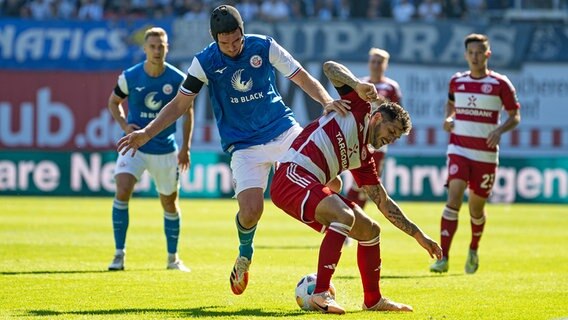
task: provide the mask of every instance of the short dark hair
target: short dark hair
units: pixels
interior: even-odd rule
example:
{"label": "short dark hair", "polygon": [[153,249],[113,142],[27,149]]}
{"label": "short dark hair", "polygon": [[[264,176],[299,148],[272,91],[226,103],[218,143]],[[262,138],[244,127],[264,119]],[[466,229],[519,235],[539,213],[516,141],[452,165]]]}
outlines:
{"label": "short dark hair", "polygon": [[480,42],[484,43],[487,48],[489,49],[490,45],[489,44],[489,40],[487,36],[483,34],[479,34],[473,33],[465,37],[464,44],[466,50],[469,43],[474,42]]}
{"label": "short dark hair", "polygon": [[398,120],[401,122],[402,126],[403,134],[408,135],[412,128],[412,124],[410,116],[408,112],[399,104],[394,102],[388,101],[384,102],[378,107],[377,112],[380,112],[383,118],[388,121],[394,122]]}
{"label": "short dark hair", "polygon": [[236,29],[240,29],[242,34],[244,34],[244,23],[239,12],[235,7],[228,5],[222,5],[217,7],[212,11],[210,19],[210,29],[211,35],[216,42],[218,41],[218,35],[222,33],[229,33],[235,31]]}

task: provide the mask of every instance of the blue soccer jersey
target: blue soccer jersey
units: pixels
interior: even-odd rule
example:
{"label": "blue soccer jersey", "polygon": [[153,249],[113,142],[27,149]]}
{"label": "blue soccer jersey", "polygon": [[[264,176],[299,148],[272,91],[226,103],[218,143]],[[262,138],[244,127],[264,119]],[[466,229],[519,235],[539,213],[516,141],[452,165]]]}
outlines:
{"label": "blue soccer jersey", "polygon": [[300,64],[284,49],[280,46],[270,37],[258,35],[244,35],[244,46],[241,54],[234,58],[223,55],[215,41],[195,56],[188,70],[188,75],[201,81],[200,85],[195,85],[192,89],[184,85],[180,89],[181,93],[188,95],[194,95],[200,90],[203,83],[207,85],[221,140],[223,150],[231,153],[237,150],[269,142],[297,123],[292,111],[283,101],[281,96],[277,89],[275,69],[290,79],[301,70]]}
{"label": "blue soccer jersey", "polygon": [[[127,122],[143,128],[155,118],[163,107],[174,98],[185,77],[182,71],[165,62],[165,68],[163,73],[157,77],[151,77],[144,70],[144,63],[140,63],[126,70],[119,76],[118,85],[121,91],[128,96],[128,111]],[[177,150],[177,145],[175,139],[176,124],[175,123],[159,133],[138,150],[150,154],[165,154]]]}

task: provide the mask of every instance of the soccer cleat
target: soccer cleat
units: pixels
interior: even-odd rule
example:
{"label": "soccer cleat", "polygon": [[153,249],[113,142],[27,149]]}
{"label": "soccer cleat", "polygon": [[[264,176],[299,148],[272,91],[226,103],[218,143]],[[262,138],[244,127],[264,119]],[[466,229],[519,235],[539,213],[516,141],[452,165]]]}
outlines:
{"label": "soccer cleat", "polygon": [[324,292],[316,294],[311,295],[308,301],[309,305],[315,310],[320,311],[324,313],[343,314],[345,313],[345,309],[338,304],[334,299],[329,291],[324,291]]}
{"label": "soccer cleat", "polygon": [[116,254],[113,259],[111,263],[108,267],[108,270],[111,271],[119,271],[124,270],[124,266],[125,256],[124,254]]}
{"label": "soccer cleat", "polygon": [[414,310],[411,306],[393,301],[387,298],[383,297],[381,297],[381,299],[374,306],[370,307],[367,307],[363,302],[363,310],[368,311],[400,311],[411,312]]}
{"label": "soccer cleat", "polygon": [[477,270],[479,266],[479,259],[476,250],[471,250],[470,248],[468,255],[465,266],[465,272],[468,274],[474,274]]}
{"label": "soccer cleat", "polygon": [[184,272],[191,272],[191,270],[187,267],[184,264],[182,260],[176,259],[175,261],[169,262],[168,261],[167,268],[169,270],[178,270]]}
{"label": "soccer cleat", "polygon": [[238,295],[242,294],[245,290],[247,286],[248,282],[249,273],[248,273],[251,262],[248,258],[241,256],[237,258],[234,266],[230,276],[230,283],[231,289],[234,294]]}
{"label": "soccer cleat", "polygon": [[445,257],[441,258],[443,259],[438,260],[431,265],[430,267],[430,271],[433,272],[440,273],[444,273],[448,271],[449,267],[449,263],[447,258]]}

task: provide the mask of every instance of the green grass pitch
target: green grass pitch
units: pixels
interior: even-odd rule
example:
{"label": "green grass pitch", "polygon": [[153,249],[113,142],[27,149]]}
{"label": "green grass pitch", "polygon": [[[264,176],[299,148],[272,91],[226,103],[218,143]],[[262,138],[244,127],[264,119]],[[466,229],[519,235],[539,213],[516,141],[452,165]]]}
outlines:
{"label": "green grass pitch", "polygon": [[[183,214],[180,255],[193,272],[185,273],[165,270],[166,255],[162,213],[158,199],[132,199],[130,206],[130,224],[127,242],[126,272],[105,272],[114,252],[111,219],[112,198],[62,198],[0,197],[0,318],[105,319],[161,319],[184,318],[221,319],[326,319],[338,316],[301,311],[294,301],[294,287],[301,276],[315,271],[320,235],[284,214],[268,200],[257,234],[249,287],[242,296],[234,296],[230,291],[228,278],[237,252],[237,238],[233,220],[238,205],[235,200],[181,200]],[[382,226],[381,246],[383,263],[381,286],[383,295],[414,306],[414,313],[374,313],[361,311],[362,290],[356,264],[356,245],[345,248],[333,280],[338,292],[337,300],[348,310],[343,319],[532,319],[568,319],[568,207],[559,205],[488,205],[488,222],[480,247],[480,268],[476,275],[465,275],[463,270],[470,234],[468,214],[465,205],[460,215],[460,225],[452,247],[449,273],[444,275],[431,274],[427,269],[432,260],[414,240],[397,229],[369,204],[367,210]],[[401,203],[402,209],[426,232],[437,240],[442,203]]]}

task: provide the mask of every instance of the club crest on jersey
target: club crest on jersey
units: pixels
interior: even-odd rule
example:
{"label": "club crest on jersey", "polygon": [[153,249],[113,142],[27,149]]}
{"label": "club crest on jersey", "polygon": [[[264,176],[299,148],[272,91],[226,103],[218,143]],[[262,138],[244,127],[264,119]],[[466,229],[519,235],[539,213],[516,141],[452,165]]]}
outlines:
{"label": "club crest on jersey", "polygon": [[243,92],[247,92],[251,90],[253,85],[253,81],[251,77],[248,81],[244,81],[241,79],[242,73],[245,69],[239,69],[232,75],[231,82],[233,88],[238,91]]}
{"label": "club crest on jersey", "polygon": [[250,65],[255,68],[259,68],[262,64],[262,58],[258,55],[253,55],[250,59]]}
{"label": "club crest on jersey", "polygon": [[170,84],[165,84],[162,88],[163,93],[167,95],[170,95],[173,91],[173,86]]}
{"label": "club crest on jersey", "polygon": [[157,92],[153,91],[155,92],[151,92],[145,96],[144,101],[146,107],[151,110],[157,110],[161,108],[162,104],[162,102],[160,101],[156,101],[155,98]]}
{"label": "club crest on jersey", "polygon": [[491,92],[492,90],[492,85],[490,84],[484,84],[481,86],[481,90],[482,92],[487,94]]}
{"label": "club crest on jersey", "polygon": [[449,169],[450,176],[451,175],[455,175],[457,173],[459,168],[457,164],[452,164]]}
{"label": "club crest on jersey", "polygon": [[362,161],[366,160],[367,156],[367,150],[366,148],[362,148],[361,153],[361,160],[364,160]]}

